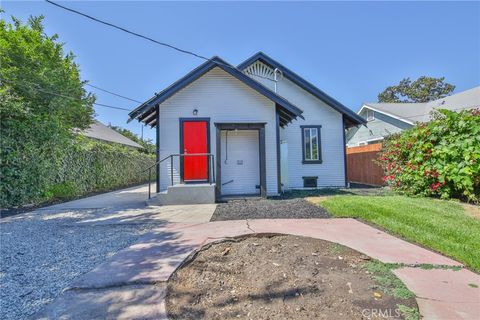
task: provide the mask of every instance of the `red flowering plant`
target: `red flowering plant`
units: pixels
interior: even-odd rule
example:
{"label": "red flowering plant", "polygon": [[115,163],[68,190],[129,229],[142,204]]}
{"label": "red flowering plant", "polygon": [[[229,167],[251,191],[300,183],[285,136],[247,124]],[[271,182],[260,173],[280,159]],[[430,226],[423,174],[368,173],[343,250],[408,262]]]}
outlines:
{"label": "red flowering plant", "polygon": [[385,171],[384,181],[394,189],[404,193],[445,198],[458,198],[469,201],[476,202],[480,201],[480,109],[466,110],[456,112],[443,109],[433,112],[431,121],[426,123],[419,123],[410,129],[397,134],[391,135],[385,139],[378,161]]}

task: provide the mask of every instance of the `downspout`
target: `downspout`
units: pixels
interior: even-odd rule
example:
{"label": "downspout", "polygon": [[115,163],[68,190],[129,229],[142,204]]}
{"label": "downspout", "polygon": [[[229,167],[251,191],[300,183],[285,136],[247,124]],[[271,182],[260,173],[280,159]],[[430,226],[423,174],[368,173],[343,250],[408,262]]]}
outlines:
{"label": "downspout", "polygon": [[346,143],[346,127],[345,122],[344,115],[342,115],[342,119],[343,137],[343,144],[344,162],[344,172],[345,184],[345,188],[347,188],[349,187],[348,178],[347,174],[348,174],[347,166],[347,162],[346,149],[347,148]]}
{"label": "downspout", "polygon": [[276,141],[277,153],[276,151],[277,159],[277,185],[278,193],[282,195],[282,187],[281,162],[281,154],[280,133],[280,125],[279,114],[277,108],[278,108],[276,105]]}
{"label": "downspout", "polygon": [[[280,124],[278,110],[276,105],[275,109],[276,123],[276,143],[277,153],[276,151],[277,159],[277,193],[282,194],[281,171],[281,157],[280,134]],[[278,81],[282,79],[283,78],[283,74],[281,70],[275,67],[274,72],[274,91],[276,94],[278,90],[277,85]]]}
{"label": "downspout", "polygon": [[159,193],[160,191],[160,162],[159,164],[160,158],[160,107],[157,103],[156,110],[156,192]]}

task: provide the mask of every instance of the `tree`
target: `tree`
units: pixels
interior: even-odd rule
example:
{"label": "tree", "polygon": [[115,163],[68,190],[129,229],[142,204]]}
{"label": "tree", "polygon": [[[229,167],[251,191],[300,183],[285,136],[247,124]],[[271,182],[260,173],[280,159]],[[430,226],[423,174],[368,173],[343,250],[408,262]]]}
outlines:
{"label": "tree", "polygon": [[127,129],[123,128],[119,126],[109,125],[110,128],[114,130],[139,144],[143,147],[143,152],[150,154],[155,154],[156,150],[156,146],[155,145],[152,141],[151,139],[144,140],[139,137],[134,133]]}
{"label": "tree", "polygon": [[[74,55],[71,53],[63,54],[63,44],[57,42],[58,35],[47,36],[42,25],[43,16],[30,17],[26,25],[12,16],[13,25],[0,19],[0,66],[0,76],[1,88],[22,99],[23,103],[29,104],[23,111],[30,116],[42,116],[44,120],[56,118],[60,119],[65,129],[77,128],[85,130],[92,122],[94,96],[87,94],[80,79],[78,66],[74,61]],[[8,108],[2,108],[2,112],[14,114],[19,111],[9,112]]]}
{"label": "tree", "polygon": [[74,61],[74,56],[70,53],[64,54],[63,45],[57,41],[58,35],[46,36],[42,23],[43,16],[39,17],[30,17],[26,25],[12,16],[12,24],[0,19],[0,137],[0,159],[1,163],[0,182],[0,207],[14,205],[41,197],[62,158],[61,154],[66,144],[70,142],[74,128],[85,129],[92,123],[94,96],[85,91],[80,77],[78,65]]}
{"label": "tree", "polygon": [[445,77],[437,78],[424,76],[420,76],[417,80],[413,81],[409,78],[402,79],[398,85],[387,87],[383,92],[378,95],[378,102],[394,103],[403,102],[427,102],[442,98],[452,93],[455,88],[454,85],[444,82]]}

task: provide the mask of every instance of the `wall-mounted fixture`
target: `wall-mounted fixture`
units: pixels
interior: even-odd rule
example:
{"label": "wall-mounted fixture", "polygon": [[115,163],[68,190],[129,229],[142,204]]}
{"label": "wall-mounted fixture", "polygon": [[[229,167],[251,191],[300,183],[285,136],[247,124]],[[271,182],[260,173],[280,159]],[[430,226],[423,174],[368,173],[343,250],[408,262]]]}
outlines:
{"label": "wall-mounted fixture", "polygon": [[194,109],[193,111],[193,115],[196,116],[198,115],[198,109]]}
{"label": "wall-mounted fixture", "polygon": [[283,73],[280,69],[276,68],[275,68],[273,72],[274,76],[274,80],[273,78],[274,84],[274,92],[277,93],[277,85],[278,81],[283,79]]}

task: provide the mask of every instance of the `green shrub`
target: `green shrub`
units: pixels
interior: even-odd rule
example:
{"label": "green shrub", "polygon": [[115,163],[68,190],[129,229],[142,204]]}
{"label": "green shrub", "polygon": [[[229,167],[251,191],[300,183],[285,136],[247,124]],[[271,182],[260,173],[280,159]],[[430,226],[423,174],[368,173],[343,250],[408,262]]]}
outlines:
{"label": "green shrub", "polygon": [[75,197],[79,193],[77,192],[78,188],[74,182],[62,182],[55,184],[51,185],[45,193],[43,198],[50,199],[67,199]]}
{"label": "green shrub", "polygon": [[457,112],[445,110],[439,110],[430,122],[417,124],[412,128],[395,135],[389,136],[384,142],[382,151],[379,157],[379,163],[385,170],[386,174],[384,180],[395,190],[409,194],[447,198],[453,197],[476,202],[480,200],[480,109]]}
{"label": "green shrub", "polygon": [[[106,191],[140,183],[148,181],[148,173],[144,170],[155,163],[155,156],[121,146],[93,140],[81,136],[77,136],[55,147],[51,147],[48,151],[33,147],[24,149],[31,157],[16,153],[9,156],[9,166],[2,166],[2,177],[6,178],[0,180],[0,207],[4,208],[23,205],[32,203],[36,204],[55,199],[68,199],[93,192]],[[12,167],[13,163],[17,164]]]}
{"label": "green shrub", "polygon": [[91,192],[110,190],[116,188],[140,183],[148,181],[148,172],[143,171],[148,167],[154,164],[156,156],[147,154],[118,145],[104,143],[79,136],[74,141],[65,151],[64,155],[58,162],[58,170],[55,176],[54,183],[63,183],[67,182],[74,183],[78,194],[83,194]]}

